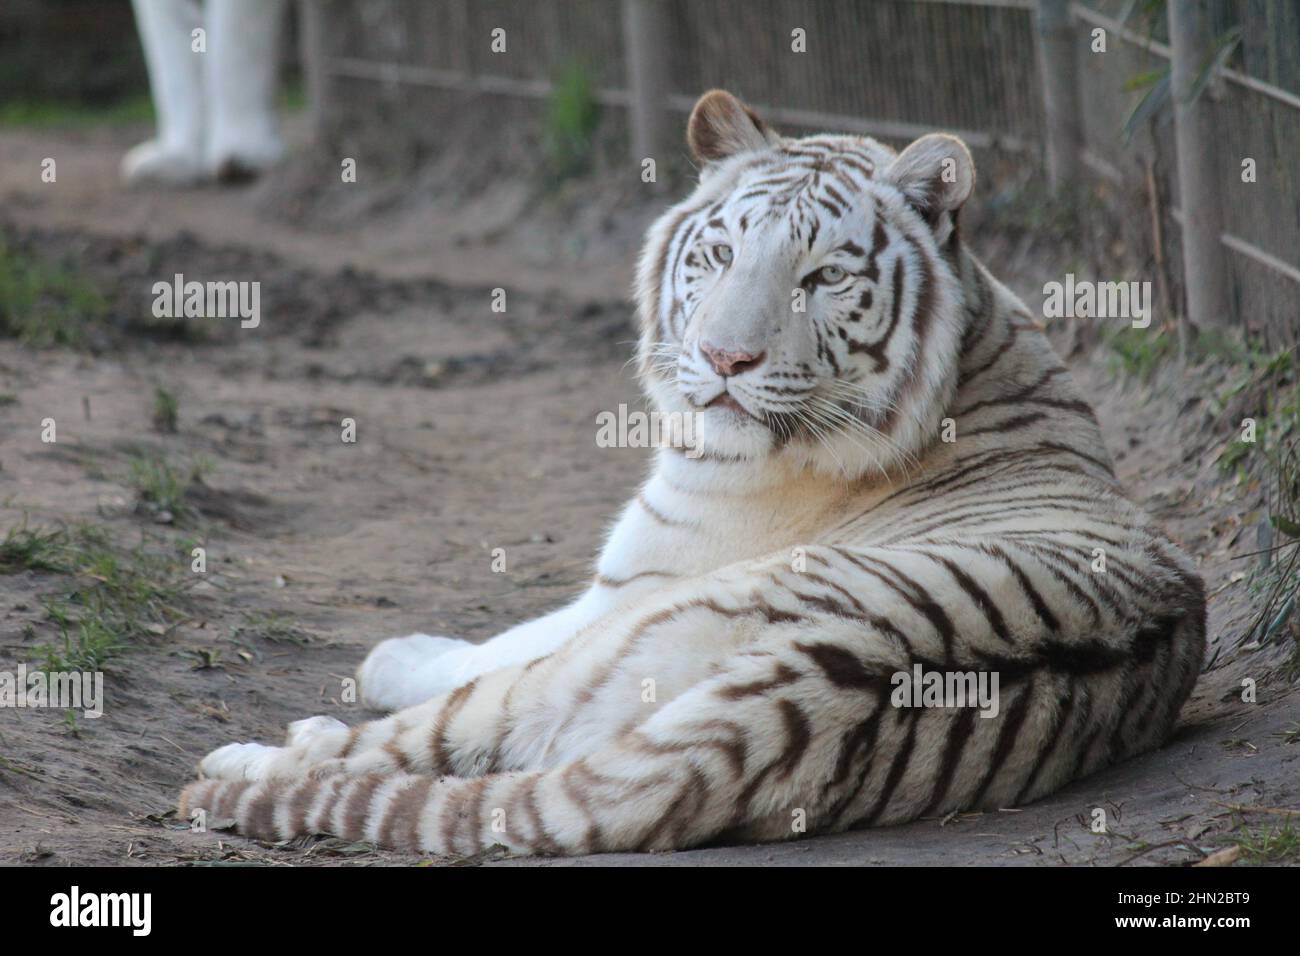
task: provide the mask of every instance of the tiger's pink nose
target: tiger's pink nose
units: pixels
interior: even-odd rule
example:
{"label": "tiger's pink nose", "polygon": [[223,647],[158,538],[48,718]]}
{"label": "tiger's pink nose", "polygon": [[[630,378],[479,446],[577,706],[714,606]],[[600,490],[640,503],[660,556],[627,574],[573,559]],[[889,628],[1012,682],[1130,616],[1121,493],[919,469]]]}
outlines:
{"label": "tiger's pink nose", "polygon": [[758,366],[765,357],[765,351],[757,354],[739,351],[730,351],[719,348],[708,343],[701,343],[700,348],[709,361],[714,370],[720,375],[725,377],[735,375]]}

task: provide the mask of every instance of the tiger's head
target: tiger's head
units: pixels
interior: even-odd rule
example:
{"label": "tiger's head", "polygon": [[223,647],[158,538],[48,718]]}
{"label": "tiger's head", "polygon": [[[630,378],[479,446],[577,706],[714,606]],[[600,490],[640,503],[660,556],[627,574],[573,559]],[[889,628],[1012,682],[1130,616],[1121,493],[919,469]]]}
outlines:
{"label": "tiger's head", "polygon": [[934,438],[954,390],[963,314],[955,215],[973,190],[975,168],[963,142],[943,134],[926,135],[898,153],[867,137],[822,135],[800,139],[782,138],[728,92],[714,90],[699,99],[688,122],[687,141],[702,170],[698,188],[651,226],[638,269],[637,292],[641,329],[639,356],[642,381],[658,412],[691,417],[695,447],[707,457],[759,461],[783,456],[798,465],[848,477],[903,468]]}

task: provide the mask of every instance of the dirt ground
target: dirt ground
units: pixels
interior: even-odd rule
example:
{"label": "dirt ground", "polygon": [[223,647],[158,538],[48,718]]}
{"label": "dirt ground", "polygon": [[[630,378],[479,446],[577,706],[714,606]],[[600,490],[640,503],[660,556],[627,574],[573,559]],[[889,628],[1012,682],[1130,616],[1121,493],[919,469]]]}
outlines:
{"label": "dirt ground", "polygon": [[[116,161],[136,130],[0,131],[0,235],[25,254],[69,262],[106,291],[122,330],[85,349],[36,349],[0,340],[0,448],[0,529],[91,521],[122,542],[202,540],[209,569],[186,584],[186,619],[109,661],[104,717],[69,727],[60,711],[0,710],[0,861],[13,864],[396,864],[418,859],[325,838],[269,846],[224,833],[193,834],[170,810],[201,755],[230,740],[279,741],[287,722],[318,713],[359,721],[367,712],[343,699],[343,682],[378,639],[419,630],[480,640],[556,605],[582,587],[607,522],[644,473],[645,452],[596,448],[595,413],[640,401],[626,362],[634,335],[626,296],[638,234],[660,204],[606,189],[595,213],[534,208],[522,187],[503,186],[464,202],[433,177],[410,203],[378,202],[362,180],[351,194],[311,180],[338,168],[300,163],[261,183],[232,190],[126,192],[116,182]],[[1208,665],[1174,739],[1161,751],[1110,769],[1028,807],[769,846],[527,862],[558,864],[871,864],[1112,865],[1185,864],[1276,830],[1298,804],[1300,706],[1287,661],[1291,639],[1243,644],[1259,598],[1252,586],[1258,522],[1260,489],[1226,482],[1213,461],[1233,433],[1229,415],[1214,412],[1215,373],[1165,369],[1148,386],[1116,381],[1099,354],[1074,356],[1074,372],[1096,406],[1123,480],[1201,563],[1211,595]],[[262,326],[252,331],[215,318],[179,337],[135,333],[131,317],[148,315],[152,283],[178,271],[193,279],[254,279],[262,282]],[[40,599],[64,585],[57,573],[26,571],[0,576],[0,670],[34,658],[54,632]],[[128,464],[142,455],[207,468],[185,498],[197,515],[186,529],[136,505]],[[1035,306],[1045,254],[1020,238],[972,232],[975,248]],[[157,386],[178,396],[178,430],[161,433],[150,423]],[[58,183],[41,183],[40,160],[57,158]],[[40,421],[57,420],[57,444],[40,442]],[[1257,703],[1240,700],[1242,678],[1258,681]],[[505,548],[508,572],[491,572],[491,549]],[[494,287],[506,288],[507,312],[490,311]],[[356,443],[341,441],[342,419],[356,420]],[[1091,831],[1095,807],[1107,810],[1107,832]],[[468,863],[516,863],[491,853]]]}

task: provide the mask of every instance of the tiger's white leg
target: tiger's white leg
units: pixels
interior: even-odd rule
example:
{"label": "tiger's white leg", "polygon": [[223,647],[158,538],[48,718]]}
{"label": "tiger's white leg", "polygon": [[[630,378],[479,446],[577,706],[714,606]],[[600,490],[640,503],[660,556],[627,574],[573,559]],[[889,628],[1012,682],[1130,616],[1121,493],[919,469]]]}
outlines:
{"label": "tiger's white leg", "polygon": [[203,177],[204,109],[200,53],[191,51],[191,31],[200,25],[200,10],[194,0],[133,0],[136,22],[143,46],[157,120],[157,136],[130,149],[122,161],[121,172],[127,183],[153,181],[181,185],[194,183]]}
{"label": "tiger's white leg", "polygon": [[641,550],[661,532],[665,518],[653,511],[642,493],[628,504],[603,549],[592,586],[576,601],[556,611],[518,625],[481,644],[419,635],[385,640],[372,650],[357,672],[364,702],[372,706],[393,711],[412,706],[500,668],[526,663],[551,653],[588,626],[619,606],[631,606],[674,578],[675,574],[645,570]]}
{"label": "tiger's white leg", "polygon": [[[566,628],[548,630],[568,635],[570,642],[534,665],[519,661],[494,667],[432,698],[387,717],[352,728],[322,716],[292,725],[284,747],[245,743],[227,745],[209,754],[199,765],[203,776],[231,780],[283,779],[310,772],[314,776],[417,770],[466,775],[483,772],[486,767],[521,768],[539,765],[552,749],[591,748],[618,735],[630,723],[639,722],[675,695],[715,672],[719,663],[752,637],[754,621],[725,609],[744,600],[750,586],[728,575],[700,582],[701,591],[666,592],[629,609],[629,614],[608,614],[595,626],[570,635]],[[568,623],[580,603],[517,628],[481,647],[506,639],[520,657],[525,647],[537,648],[538,627],[554,619]],[[591,717],[580,720],[574,710],[582,697],[575,689],[585,686],[598,687],[600,702],[590,708]],[[642,684],[648,675],[658,682],[648,701]],[[628,640],[641,645],[628,655]],[[648,640],[635,640],[643,630]]]}
{"label": "tiger's white leg", "polygon": [[436,683],[430,676],[435,661],[458,647],[469,646],[468,642],[451,638],[417,633],[408,636],[386,639],[372,649],[357,670],[361,700],[369,707],[386,710],[395,710],[414,705],[434,694]]}
{"label": "tiger's white leg", "polygon": [[208,52],[204,60],[209,119],[205,164],[208,171],[219,179],[234,179],[256,174],[277,162],[284,152],[275,105],[281,31],[284,9],[283,0],[207,0]]}
{"label": "tiger's white leg", "polygon": [[549,654],[584,627],[599,617],[607,603],[597,594],[589,592],[576,602],[549,614],[520,624],[481,644],[420,634],[384,640],[371,651],[357,670],[362,701],[373,708],[395,711],[410,707],[451,690],[479,676],[507,666],[524,663]]}

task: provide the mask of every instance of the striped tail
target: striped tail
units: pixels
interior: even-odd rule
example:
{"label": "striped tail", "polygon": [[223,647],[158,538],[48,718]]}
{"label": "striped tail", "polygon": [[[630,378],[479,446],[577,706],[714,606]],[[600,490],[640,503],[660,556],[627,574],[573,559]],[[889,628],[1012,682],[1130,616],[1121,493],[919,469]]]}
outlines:
{"label": "striped tail", "polygon": [[519,854],[551,855],[678,848],[700,843],[715,831],[699,813],[710,796],[704,775],[689,775],[677,783],[664,776],[650,776],[631,783],[594,770],[589,762],[581,759],[560,769],[500,774],[475,778],[438,778],[417,774],[388,774],[263,782],[202,780],[188,786],[180,799],[180,814],[187,819],[199,808],[205,809],[210,827],[233,820],[239,833],[271,842],[306,834],[332,834],[350,841],[365,841],[397,850],[445,855],[470,855],[499,844]]}

